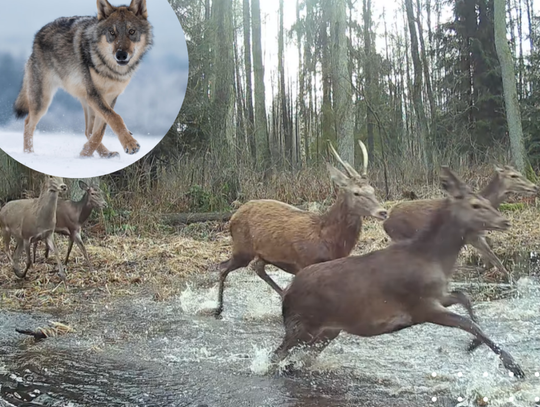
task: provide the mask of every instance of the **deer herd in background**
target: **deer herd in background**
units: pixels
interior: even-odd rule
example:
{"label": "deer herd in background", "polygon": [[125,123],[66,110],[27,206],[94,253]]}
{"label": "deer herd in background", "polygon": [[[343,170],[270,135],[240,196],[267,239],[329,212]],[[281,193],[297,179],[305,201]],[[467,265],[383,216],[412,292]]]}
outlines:
{"label": "deer herd in background", "polygon": [[[214,312],[216,319],[222,315],[225,280],[231,271],[250,265],[261,279],[280,295],[285,332],[283,341],[273,354],[273,361],[277,363],[285,359],[292,348],[303,345],[315,356],[343,331],[362,337],[377,336],[427,322],[461,329],[474,335],[469,352],[484,343],[499,356],[504,366],[516,377],[524,377],[524,372],[509,354],[487,337],[480,327],[467,295],[459,290],[449,291],[449,285],[460,250],[468,243],[478,250],[486,266],[494,265],[511,279],[510,274],[488,245],[485,232],[509,229],[510,224],[497,210],[510,193],[535,195],[539,188],[510,166],[496,167],[492,179],[480,193],[475,193],[447,167],[442,167],[440,179],[447,198],[408,201],[397,204],[388,213],[377,199],[367,177],[368,155],[365,145],[359,141],[364,158],[362,175],[341,158],[330,143],[330,152],[345,169],[346,174],[327,163],[331,180],[338,189],[337,199],[327,211],[320,214],[302,210],[279,201],[268,199],[252,200],[242,205],[231,218],[232,257],[219,264],[218,306]],[[80,247],[90,269],[92,267],[80,235],[81,228],[94,208],[103,208],[106,204],[98,188],[79,181],[84,196],[80,201],[58,200],[58,193],[67,189],[61,178],[48,176],[39,198],[10,201],[0,211],[0,220],[6,253],[17,276],[23,279],[32,264],[31,243],[35,251],[39,241],[46,242],[45,257],[54,250],[54,232],[71,237],[64,265],[67,261],[74,242]],[[393,242],[387,247],[359,256],[350,256],[360,237],[363,217],[370,216],[383,221],[383,228]],[[279,287],[264,270],[269,263],[295,276],[285,291]],[[449,311],[447,307],[459,304],[466,309],[468,317]],[[26,255],[26,266],[24,272],[17,266],[23,249]],[[17,241],[13,257],[8,253],[11,236]],[[62,263],[56,255],[60,278],[65,279]]]}
{"label": "deer herd in background", "polygon": [[[66,257],[64,264],[67,265],[73,244],[77,244],[83,253],[89,269],[93,268],[81,238],[81,229],[94,209],[106,207],[106,202],[97,186],[88,186],[84,181],[79,181],[79,188],[85,192],[80,201],[76,201],[59,199],[59,193],[67,191],[67,187],[64,183],[62,178],[46,175],[39,198],[14,200],[7,203],[0,211],[0,225],[4,242],[4,249],[16,275],[20,278],[24,278],[36,257],[37,244],[41,241],[45,242],[45,257],[48,258],[49,252],[55,253],[54,233],[69,236],[70,240]],[[56,255],[59,276],[63,281],[66,277],[59,257]],[[23,249],[26,256],[25,267],[24,271],[19,268],[20,257]],[[11,237],[15,238],[16,246],[12,257],[9,248]],[[31,255],[31,245],[34,245],[33,262]]]}

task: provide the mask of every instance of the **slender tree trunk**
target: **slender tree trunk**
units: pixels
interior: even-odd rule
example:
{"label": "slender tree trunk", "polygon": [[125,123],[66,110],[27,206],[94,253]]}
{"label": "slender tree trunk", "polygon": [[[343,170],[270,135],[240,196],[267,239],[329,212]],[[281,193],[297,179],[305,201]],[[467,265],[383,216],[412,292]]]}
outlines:
{"label": "slender tree trunk", "polygon": [[428,173],[432,170],[429,158],[430,152],[427,145],[428,130],[427,119],[425,114],[422,96],[422,67],[419,54],[418,41],[415,24],[412,0],[405,0],[406,11],[411,41],[411,54],[413,62],[414,76],[414,82],[412,92],[413,103],[416,115],[419,133],[418,135],[419,145],[425,168]]}
{"label": "slender tree trunk", "polygon": [[246,115],[246,130],[249,149],[251,156],[254,161],[256,160],[256,147],[254,129],[254,118],[253,97],[252,74],[251,49],[251,26],[250,5],[249,0],[243,0],[243,28],[244,50],[244,61],[246,81],[246,99],[245,103]]}
{"label": "slender tree trunk", "polygon": [[519,105],[517,95],[513,58],[506,37],[505,0],[494,0],[494,16],[495,46],[501,67],[503,82],[504,96],[511,150],[514,164],[520,172],[524,173],[526,168],[526,157],[523,139],[522,126]]}
{"label": "slender tree trunk", "polygon": [[372,28],[371,11],[371,0],[363,0],[364,39],[365,58],[364,63],[365,88],[366,108],[366,123],[368,150],[370,161],[373,157],[374,151],[374,132],[375,120],[372,111],[366,106],[369,104],[374,106],[374,94],[373,73],[372,68],[373,62],[372,47],[371,32]]}
{"label": "slender tree trunk", "polygon": [[279,0],[279,23],[278,46],[278,64],[279,86],[279,92],[281,108],[281,124],[284,141],[284,150],[285,156],[284,156],[286,164],[291,170],[294,165],[293,154],[293,138],[292,129],[289,125],[289,120],[288,107],[285,83],[284,58],[284,38],[283,15],[283,0]]}
{"label": "slender tree trunk", "polygon": [[267,124],[265,101],[264,67],[262,61],[261,30],[260,7],[259,0],[252,0],[252,20],[253,50],[254,76],[255,112],[255,135],[256,141],[257,167],[261,170],[265,170],[269,169],[270,163],[270,153]]}
{"label": "slender tree trunk", "polygon": [[234,135],[234,87],[233,22],[232,3],[228,0],[214,0],[213,5],[213,13],[214,25],[216,33],[213,46],[214,56],[215,81],[212,102],[212,113],[214,116],[213,142],[212,144],[214,152],[219,152],[220,158],[227,157],[233,144]]}
{"label": "slender tree trunk", "polygon": [[335,131],[336,135],[339,135],[338,142],[338,151],[342,158],[347,161],[350,165],[354,166],[354,119],[353,115],[351,79],[349,74],[348,63],[349,59],[348,54],[348,46],[346,34],[347,27],[346,6],[346,0],[333,0],[334,4],[331,22],[331,29],[333,40],[333,52],[332,56],[333,66],[333,99],[334,103]]}
{"label": "slender tree trunk", "polygon": [[333,123],[334,125],[332,106],[331,93],[332,85],[331,81],[332,73],[332,60],[330,46],[328,36],[328,27],[330,23],[330,17],[332,13],[332,0],[322,0],[322,18],[320,30],[321,36],[322,59],[321,63],[322,67],[322,81],[323,95],[321,111],[321,118],[322,136],[324,141],[329,140],[336,145],[336,138]]}
{"label": "slender tree trunk", "polygon": [[422,61],[424,76],[426,87],[426,91],[428,98],[431,116],[431,120],[435,120],[435,109],[436,107],[432,88],[428,57],[427,56],[426,49],[423,36],[423,30],[421,20],[421,9],[420,0],[417,0],[417,15],[418,37],[420,41],[420,46]]}

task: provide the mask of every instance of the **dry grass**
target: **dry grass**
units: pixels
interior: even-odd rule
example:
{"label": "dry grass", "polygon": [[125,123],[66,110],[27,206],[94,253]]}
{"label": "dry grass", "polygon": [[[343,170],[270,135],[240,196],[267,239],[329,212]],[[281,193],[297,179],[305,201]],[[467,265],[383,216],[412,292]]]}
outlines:
{"label": "dry grass", "polygon": [[[37,263],[29,270],[25,280],[18,279],[14,274],[4,252],[0,256],[0,297],[3,307],[20,309],[70,306],[97,296],[133,295],[141,286],[150,289],[156,300],[163,299],[178,292],[183,278],[195,273],[204,273],[221,258],[225,256],[228,250],[228,240],[223,238],[210,242],[199,241],[195,239],[172,235],[162,236],[135,237],[125,236],[108,236],[103,239],[90,239],[85,243],[96,272],[88,271],[85,261],[78,249],[74,247],[68,266],[66,284],[62,284],[56,274],[52,272],[55,268],[54,260],[50,258],[45,264],[42,249],[38,254]],[[57,239],[61,256],[65,255],[67,248],[67,239]]]}

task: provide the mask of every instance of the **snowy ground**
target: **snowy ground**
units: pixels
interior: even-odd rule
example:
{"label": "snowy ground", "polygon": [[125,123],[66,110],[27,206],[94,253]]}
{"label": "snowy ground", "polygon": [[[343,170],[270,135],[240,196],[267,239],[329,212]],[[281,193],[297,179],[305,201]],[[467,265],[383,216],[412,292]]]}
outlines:
{"label": "snowy ground", "polygon": [[100,158],[96,151],[92,158],[81,158],[79,154],[87,140],[84,134],[64,133],[47,133],[36,131],[34,135],[34,153],[28,154],[23,152],[23,132],[6,131],[0,129],[0,148],[20,163],[37,171],[50,175],[68,178],[87,178],[105,175],[126,167],[141,159],[147,154],[160,142],[163,137],[143,136],[139,134],[133,135],[142,147],[138,153],[131,155],[125,153],[116,135],[106,133],[103,139],[103,144],[111,151],[116,151],[120,153],[120,157],[107,159]]}

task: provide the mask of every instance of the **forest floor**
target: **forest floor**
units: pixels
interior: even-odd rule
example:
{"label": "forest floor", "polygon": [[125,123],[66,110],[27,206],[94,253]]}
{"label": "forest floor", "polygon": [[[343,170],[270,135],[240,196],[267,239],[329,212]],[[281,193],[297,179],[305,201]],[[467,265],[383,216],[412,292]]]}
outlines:
{"label": "forest floor", "polygon": [[[84,241],[95,271],[90,271],[79,249],[74,246],[66,272],[67,276],[66,284],[60,283],[53,257],[44,263],[44,244],[38,246],[37,262],[28,272],[26,279],[22,280],[15,276],[4,252],[0,251],[0,303],[3,309],[38,309],[75,306],[80,302],[97,301],[103,297],[133,295],[142,291],[151,296],[157,301],[165,300],[180,293],[185,287],[186,278],[203,273],[211,273],[216,276],[210,280],[217,282],[218,278],[215,265],[229,257],[231,243],[227,223],[209,222],[178,227],[172,232],[167,232],[135,236],[132,231],[123,235],[85,236]],[[519,275],[539,273],[538,266],[530,267],[531,261],[540,262],[540,208],[535,204],[520,210],[504,211],[513,226],[506,232],[488,233],[492,248],[508,269],[513,271],[516,280]],[[458,270],[453,280],[460,281],[504,282],[506,277],[494,269],[482,271],[478,254],[474,248],[468,246],[460,253]],[[389,241],[379,221],[368,218],[364,223],[359,242],[353,253],[360,254],[383,248]],[[56,241],[62,261],[67,251],[68,238],[57,236]],[[388,202],[385,206],[390,207],[396,203]]]}

